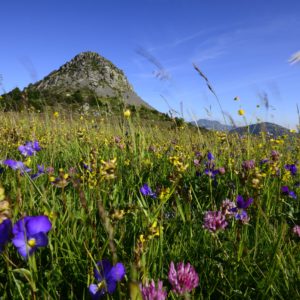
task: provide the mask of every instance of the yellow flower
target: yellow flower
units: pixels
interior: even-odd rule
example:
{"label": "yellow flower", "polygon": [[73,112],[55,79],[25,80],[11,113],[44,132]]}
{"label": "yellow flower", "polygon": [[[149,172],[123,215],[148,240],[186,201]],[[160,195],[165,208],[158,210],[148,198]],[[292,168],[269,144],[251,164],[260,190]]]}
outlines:
{"label": "yellow flower", "polygon": [[291,129],[290,132],[292,133],[296,133],[296,130],[295,129]]}
{"label": "yellow flower", "polygon": [[124,111],[124,117],[129,118],[131,115],[131,111],[128,109]]}
{"label": "yellow flower", "polygon": [[238,112],[239,115],[242,116],[246,113],[245,112],[243,109],[239,109]]}
{"label": "yellow flower", "polygon": [[29,157],[25,160],[24,164],[28,167],[30,167],[32,161],[30,157]]}
{"label": "yellow flower", "polygon": [[54,117],[57,118],[59,117],[59,114],[56,110],[53,114]]}

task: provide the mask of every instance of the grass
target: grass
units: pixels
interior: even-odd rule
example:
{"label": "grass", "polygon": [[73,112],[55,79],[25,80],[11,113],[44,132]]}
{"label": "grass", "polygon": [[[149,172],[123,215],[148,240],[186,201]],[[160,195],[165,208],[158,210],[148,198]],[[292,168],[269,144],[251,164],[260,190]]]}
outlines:
{"label": "grass", "polygon": [[[161,126],[135,118],[134,114],[129,118],[110,118],[65,113],[61,111],[57,118],[51,113],[1,113],[0,144],[1,160],[8,158],[25,161],[36,172],[38,163],[53,170],[35,179],[4,166],[0,181],[10,205],[11,218],[14,223],[23,216],[47,215],[52,223],[48,246],[38,249],[29,260],[24,260],[10,242],[0,255],[0,299],[90,299],[88,286],[95,282],[93,271],[96,262],[104,258],[109,259],[112,263],[121,262],[125,265],[126,275],[112,295],[106,295],[107,299],[134,299],[134,293],[139,300],[138,283],[153,279],[163,281],[169,299],[181,299],[173,291],[168,279],[170,262],[190,262],[199,276],[199,284],[189,295],[191,299],[296,299],[300,297],[299,239],[292,232],[293,225],[300,224],[299,201],[281,193],[281,186],[287,186],[298,194],[299,171],[294,176],[285,168],[285,164],[297,164],[299,159],[299,139],[296,134],[291,138],[280,137],[276,139],[266,136],[247,136],[243,138],[223,133],[205,132],[185,126],[179,127],[166,122]],[[252,197],[255,201],[247,210],[250,219],[247,225],[233,218],[229,220],[227,228],[213,233],[204,228],[204,216],[207,211],[219,210],[223,200],[228,199],[235,201],[238,194],[246,198]],[[32,140],[38,140],[42,148],[30,161],[22,156],[17,147]],[[225,173],[216,175],[214,179],[205,174],[208,151],[215,156],[215,169],[225,167]],[[156,194],[156,198],[141,195],[140,188],[146,182]],[[244,160],[255,160],[255,168],[246,171],[242,164]],[[273,150],[278,151],[279,157],[272,156]],[[260,164],[261,159],[268,159],[268,163]]]}

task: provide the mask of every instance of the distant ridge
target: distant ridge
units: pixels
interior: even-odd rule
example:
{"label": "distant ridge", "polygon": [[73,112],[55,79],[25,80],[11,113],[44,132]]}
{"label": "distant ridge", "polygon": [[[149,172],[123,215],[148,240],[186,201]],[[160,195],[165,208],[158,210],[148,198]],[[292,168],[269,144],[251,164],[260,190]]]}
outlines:
{"label": "distant ridge", "polygon": [[[197,125],[205,128],[209,130],[226,131],[232,130],[233,126],[223,124],[218,121],[214,120],[202,119],[200,119],[196,121],[196,123]],[[195,124],[195,122],[191,122],[194,124]]]}
{"label": "distant ridge", "polygon": [[252,124],[247,126],[239,127],[233,128],[235,129],[230,130],[231,133],[246,134],[248,133],[256,135],[262,133],[260,132],[264,132],[275,137],[283,135],[291,135],[290,130],[282,126],[278,125],[274,123],[266,122],[262,122],[260,123]]}

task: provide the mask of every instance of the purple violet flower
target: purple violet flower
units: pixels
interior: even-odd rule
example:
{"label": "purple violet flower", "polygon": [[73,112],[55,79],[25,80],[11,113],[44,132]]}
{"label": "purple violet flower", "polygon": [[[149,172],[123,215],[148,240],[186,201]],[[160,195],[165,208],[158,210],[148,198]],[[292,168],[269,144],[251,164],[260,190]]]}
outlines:
{"label": "purple violet flower", "polygon": [[238,220],[242,221],[242,223],[248,223],[250,219],[246,211],[246,210],[253,202],[253,198],[249,198],[249,199],[245,201],[242,196],[238,195],[236,201],[236,207],[231,209],[231,211],[235,213],[235,217],[237,221]]}
{"label": "purple violet flower", "polygon": [[203,227],[214,233],[219,230],[223,230],[227,227],[228,223],[224,214],[220,211],[209,211],[205,213],[204,219],[204,223]]}
{"label": "purple violet flower", "polygon": [[40,215],[42,216],[27,216],[19,220],[13,227],[13,232],[14,236],[12,242],[17,249],[20,255],[26,258],[31,255],[35,252],[37,248],[47,246],[48,242],[47,234],[53,226],[47,216]]}
{"label": "purple violet flower", "polygon": [[210,169],[205,169],[204,172],[205,174],[212,178],[215,178],[216,175],[219,174],[219,170],[217,169],[218,170]]}
{"label": "purple violet flower", "polygon": [[44,165],[37,165],[38,170],[37,173],[33,174],[30,176],[33,180],[39,177],[40,175],[45,174],[45,169]]}
{"label": "purple violet flower", "polygon": [[25,171],[27,173],[31,171],[31,169],[27,167],[24,163],[20,161],[16,161],[11,159],[7,159],[3,161],[3,164],[8,166],[9,167],[14,170],[20,170],[22,175]]}
{"label": "purple violet flower", "polygon": [[143,286],[144,285],[140,284],[140,289],[142,294],[143,300],[165,300],[167,296],[167,292],[163,289],[163,282],[159,280],[158,281],[157,286],[156,288],[155,283],[153,279],[152,279],[150,283],[151,284],[147,283]]}
{"label": "purple violet flower", "polygon": [[214,155],[210,152],[208,152],[207,157],[208,160],[210,161],[215,159]]}
{"label": "purple violet flower", "polygon": [[295,176],[297,172],[297,168],[295,164],[287,164],[284,166],[286,170],[289,170],[292,176]]}
{"label": "purple violet flower", "polygon": [[36,152],[40,151],[41,149],[37,140],[33,141],[30,141],[28,142],[24,145],[19,146],[18,148],[22,155],[26,157],[28,156],[32,156],[36,154]]}
{"label": "purple violet flower", "polygon": [[91,284],[89,287],[89,291],[91,295],[93,300],[99,299],[107,293],[111,294],[115,291],[117,282],[122,280],[125,275],[125,268],[122,263],[118,263],[113,267],[110,262],[106,259],[102,259],[104,260],[97,262],[97,268],[94,269],[94,276],[98,283],[96,284]]}
{"label": "purple violet flower", "polygon": [[152,198],[156,198],[156,193],[152,191],[152,189],[147,185],[149,184],[145,184],[140,188],[140,192],[141,192],[143,196],[148,196]]}
{"label": "purple violet flower", "polygon": [[286,195],[294,199],[297,199],[297,196],[295,192],[288,189],[290,188],[287,186],[282,186],[281,189],[282,194],[285,195]]}
{"label": "purple violet flower", "polygon": [[10,238],[12,229],[12,224],[10,219],[5,219],[4,221],[0,223],[0,253],[2,252],[4,247],[8,242]]}
{"label": "purple violet flower", "polygon": [[176,265],[176,270],[173,262],[171,262],[169,271],[168,275],[168,279],[174,289],[171,290],[177,294],[182,295],[190,292],[199,285],[199,278],[193,266],[192,266],[188,262],[185,266],[183,262],[181,262]]}

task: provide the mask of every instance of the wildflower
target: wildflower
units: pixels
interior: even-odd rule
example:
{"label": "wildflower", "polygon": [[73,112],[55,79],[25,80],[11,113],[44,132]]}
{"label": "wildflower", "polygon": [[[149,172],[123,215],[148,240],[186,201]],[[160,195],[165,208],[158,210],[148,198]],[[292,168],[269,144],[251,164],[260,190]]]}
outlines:
{"label": "wildflower", "polygon": [[20,170],[22,175],[25,172],[30,172],[31,170],[31,169],[27,167],[24,163],[20,161],[16,161],[11,159],[7,159],[3,161],[3,164],[8,166],[9,167],[14,170]]}
{"label": "wildflower", "polygon": [[207,157],[208,160],[210,161],[215,159],[214,155],[210,152],[208,152]]}
{"label": "wildflower", "polygon": [[124,111],[124,116],[125,118],[129,118],[131,115],[131,111],[128,109]]}
{"label": "wildflower", "polygon": [[193,162],[195,167],[199,166],[200,164],[200,160],[198,159],[194,159]]}
{"label": "wildflower", "polygon": [[246,201],[244,200],[242,196],[238,195],[237,198],[236,202],[236,207],[231,209],[231,211],[235,213],[235,216],[236,220],[241,220],[243,224],[244,223],[248,223],[249,219],[250,219],[246,211],[246,210],[253,202],[253,198],[250,198]]}
{"label": "wildflower", "polygon": [[245,115],[245,111],[243,109],[239,109],[238,112],[239,115],[241,116]]}
{"label": "wildflower", "polygon": [[300,237],[300,226],[299,225],[295,225],[292,230],[295,235],[299,237]]}
{"label": "wildflower", "polygon": [[4,221],[0,223],[0,252],[2,252],[4,247],[8,242],[10,238],[11,234],[12,226],[11,220],[9,219],[5,219]]}
{"label": "wildflower", "polygon": [[272,150],[271,153],[271,157],[273,161],[275,161],[279,160],[280,156],[280,153],[278,151],[274,150]]}
{"label": "wildflower", "polygon": [[143,196],[148,196],[152,198],[156,198],[156,193],[152,191],[152,189],[146,184],[145,184],[140,188],[140,192],[141,192]]}
{"label": "wildflower", "polygon": [[198,286],[199,282],[199,278],[198,275],[193,267],[188,262],[185,266],[183,262],[181,262],[176,265],[176,270],[173,262],[171,262],[168,277],[168,279],[171,284],[173,288],[172,290],[177,294],[182,295],[191,291]]}
{"label": "wildflower", "polygon": [[219,167],[217,171],[218,171],[219,174],[223,175],[227,172],[226,171],[224,167]]}
{"label": "wildflower", "polygon": [[148,283],[147,283],[143,286],[144,285],[140,284],[140,289],[142,294],[143,300],[165,300],[167,296],[167,292],[164,290],[163,289],[163,285],[162,281],[158,280],[157,286],[156,288],[155,283],[153,279],[152,279],[150,284]]}
{"label": "wildflower", "polygon": [[0,186],[0,224],[5,220],[10,218],[11,214],[11,211],[10,204],[7,200],[5,195],[5,191],[3,187]]}
{"label": "wildflower", "polygon": [[255,163],[254,160],[247,160],[242,163],[242,168],[246,171],[253,169],[255,167]]}
{"label": "wildflower", "polygon": [[47,246],[48,242],[47,234],[52,227],[52,225],[48,217],[43,215],[39,216],[28,216],[21,219],[13,226],[13,232],[14,236],[12,240],[13,244],[17,249],[20,255],[26,258],[31,255],[35,252],[37,248]]}
{"label": "wildflower", "polygon": [[39,177],[40,175],[45,174],[45,167],[42,165],[37,165],[38,170],[37,173],[33,174],[29,177],[31,177],[31,179],[35,179]]}
{"label": "wildflower", "polygon": [[154,221],[150,227],[149,229],[149,233],[148,238],[151,239],[155,237],[155,236],[159,236],[160,235],[160,231],[164,228],[162,226],[158,226],[157,223],[157,221]]}
{"label": "wildflower", "polygon": [[99,299],[107,293],[111,294],[115,291],[117,282],[122,280],[125,275],[125,268],[122,263],[118,263],[113,267],[108,260],[104,259],[98,262],[97,266],[94,270],[94,276],[98,283],[96,284],[91,284],[89,287],[89,291],[91,295],[93,300]]}
{"label": "wildflower", "polygon": [[282,186],[281,189],[282,194],[285,195],[286,195],[294,199],[297,199],[297,196],[295,192],[288,189],[290,188],[287,186]]}
{"label": "wildflower", "polygon": [[226,216],[227,215],[232,216],[235,214],[232,211],[232,210],[235,206],[235,203],[229,200],[230,199],[226,199],[222,201],[221,209],[222,213],[222,214]]}
{"label": "wildflower", "polygon": [[214,233],[218,230],[222,230],[226,228],[228,224],[228,222],[227,222],[224,214],[220,211],[209,211],[205,213],[204,219],[204,223],[203,227]]}
{"label": "wildflower", "polygon": [[284,166],[286,170],[290,171],[291,175],[294,176],[295,176],[297,172],[297,168],[295,164],[287,164]]}
{"label": "wildflower", "polygon": [[37,140],[33,141],[35,142],[30,141],[28,142],[24,145],[19,146],[18,149],[21,153],[22,155],[26,157],[28,156],[32,156],[36,154],[36,152],[40,151],[41,149]]}
{"label": "wildflower", "polygon": [[57,118],[59,117],[59,112],[55,111],[53,114],[54,117]]}
{"label": "wildflower", "polygon": [[100,171],[101,178],[108,180],[113,179],[117,178],[116,177],[115,173],[117,165],[117,160],[115,157],[114,159],[106,161],[101,160],[101,164]]}

